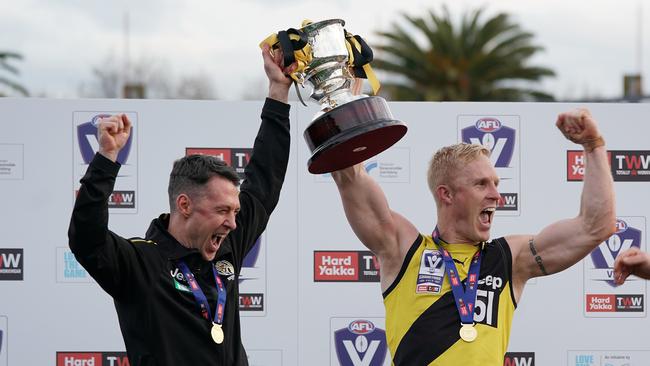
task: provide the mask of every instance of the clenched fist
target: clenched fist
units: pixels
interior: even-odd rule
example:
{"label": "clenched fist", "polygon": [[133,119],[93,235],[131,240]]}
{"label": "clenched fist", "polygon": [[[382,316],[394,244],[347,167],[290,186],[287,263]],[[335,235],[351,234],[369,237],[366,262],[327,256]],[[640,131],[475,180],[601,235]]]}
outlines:
{"label": "clenched fist", "polygon": [[99,153],[114,162],[116,161],[119,151],[124,147],[128,140],[130,135],[132,126],[131,122],[125,114],[121,114],[117,115],[114,115],[107,118],[101,118],[98,122],[98,127],[97,138],[99,145]]}
{"label": "clenched fist", "polygon": [[597,124],[587,109],[582,108],[569,112],[561,113],[557,119],[556,125],[566,138],[574,143],[582,145],[588,153],[597,147],[605,145],[598,129]]}

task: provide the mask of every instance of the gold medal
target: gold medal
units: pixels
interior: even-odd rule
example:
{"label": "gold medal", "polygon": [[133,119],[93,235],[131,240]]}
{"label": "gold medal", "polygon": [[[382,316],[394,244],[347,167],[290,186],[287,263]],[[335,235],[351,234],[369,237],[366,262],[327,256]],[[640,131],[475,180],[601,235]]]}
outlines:
{"label": "gold medal", "polygon": [[220,344],[224,341],[224,333],[221,324],[213,323],[213,325],[211,329],[211,334],[212,338],[215,343]]}
{"label": "gold medal", "polygon": [[473,324],[462,324],[462,326],[459,332],[461,339],[462,339],[466,342],[473,342],[477,337],[478,333],[476,329]]}

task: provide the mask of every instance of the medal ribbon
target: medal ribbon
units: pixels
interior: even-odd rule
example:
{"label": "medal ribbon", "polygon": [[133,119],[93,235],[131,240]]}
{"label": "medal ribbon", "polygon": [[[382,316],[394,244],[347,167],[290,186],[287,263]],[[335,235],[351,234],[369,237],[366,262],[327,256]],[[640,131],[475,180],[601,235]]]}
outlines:
{"label": "medal ribbon", "polygon": [[432,234],[432,238],[435,244],[440,247],[445,265],[445,270],[450,282],[455,301],[460,317],[462,324],[474,325],[474,307],[476,299],[478,278],[480,272],[481,254],[482,250],[480,248],[472,259],[467,277],[466,288],[462,285],[457,268],[451,256],[446,249],[442,247],[438,228],[436,227]]}
{"label": "medal ribbon", "polygon": [[[211,319],[209,304],[205,295],[199,286],[193,274],[188,267],[183,261],[178,261],[178,265],[189,284],[191,292],[194,296],[199,308],[202,317],[207,320]],[[226,299],[226,289],[213,264],[211,265],[217,288],[217,293],[218,293],[216,310],[214,314],[213,322],[220,325],[224,322],[223,321]]]}

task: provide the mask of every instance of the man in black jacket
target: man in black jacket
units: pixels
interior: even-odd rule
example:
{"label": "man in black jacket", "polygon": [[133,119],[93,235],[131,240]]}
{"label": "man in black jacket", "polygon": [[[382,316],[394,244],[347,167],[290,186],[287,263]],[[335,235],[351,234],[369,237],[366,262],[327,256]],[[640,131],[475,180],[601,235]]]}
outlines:
{"label": "man in black jacket", "polygon": [[272,56],[266,47],[263,53],[265,71],[269,80],[269,94],[262,111],[262,122],[240,192],[236,189],[240,181],[235,171],[216,158],[196,155],[182,158],[174,163],[169,184],[170,214],[164,214],[152,221],[144,239],[126,239],[108,230],[108,201],[121,165],[116,162],[118,153],[127,141],[131,130],[131,123],[124,113],[101,120],[98,127],[99,150],[83,178],[73,212],[68,235],[71,248],[77,259],[105,291],[113,297],[131,365],[248,365],[247,356],[241,341],[238,280],[243,260],[265,228],[271,213],[277,204],[289,157],[289,106],[287,102],[290,79],[284,76],[294,67],[282,70],[281,54]]}

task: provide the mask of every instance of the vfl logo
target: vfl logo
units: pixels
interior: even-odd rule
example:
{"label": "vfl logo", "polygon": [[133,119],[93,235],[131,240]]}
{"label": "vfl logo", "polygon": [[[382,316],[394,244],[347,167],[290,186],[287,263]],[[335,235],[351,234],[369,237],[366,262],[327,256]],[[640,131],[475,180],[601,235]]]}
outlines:
{"label": "vfl logo", "polygon": [[606,241],[601,243],[597,248],[593,250],[590,256],[596,268],[606,270],[607,279],[604,280],[611,286],[616,287],[615,283],[613,279],[613,268],[616,257],[618,254],[633,247],[640,248],[641,242],[641,231],[628,225],[625,221],[617,218],[616,227],[617,231]]}
{"label": "vfl logo", "polygon": [[496,168],[505,168],[509,167],[514,154],[515,140],[515,129],[505,126],[496,118],[481,118],[472,126],[462,129],[461,134],[462,141],[466,143],[479,144],[484,146],[491,151],[490,159]]}
{"label": "vfl logo", "polygon": [[335,346],[338,360],[341,366],[381,366],[385,361],[387,350],[385,331],[376,327],[373,323],[367,320],[356,320],[350,323],[348,327],[335,331]]}
{"label": "vfl logo", "polygon": [[437,250],[432,252],[425,252],[422,258],[421,268],[425,269],[429,272],[433,274],[433,273],[437,273],[443,269],[443,258]]}
{"label": "vfl logo", "polygon": [[[100,114],[95,116],[89,121],[81,124],[77,126],[77,134],[80,151],[85,164],[90,164],[95,154],[99,150],[99,145],[97,139],[97,127],[100,119],[110,117],[108,114]],[[127,142],[118,155],[117,160],[120,164],[125,164],[128,158],[131,146],[133,136],[133,132],[129,137]]]}

